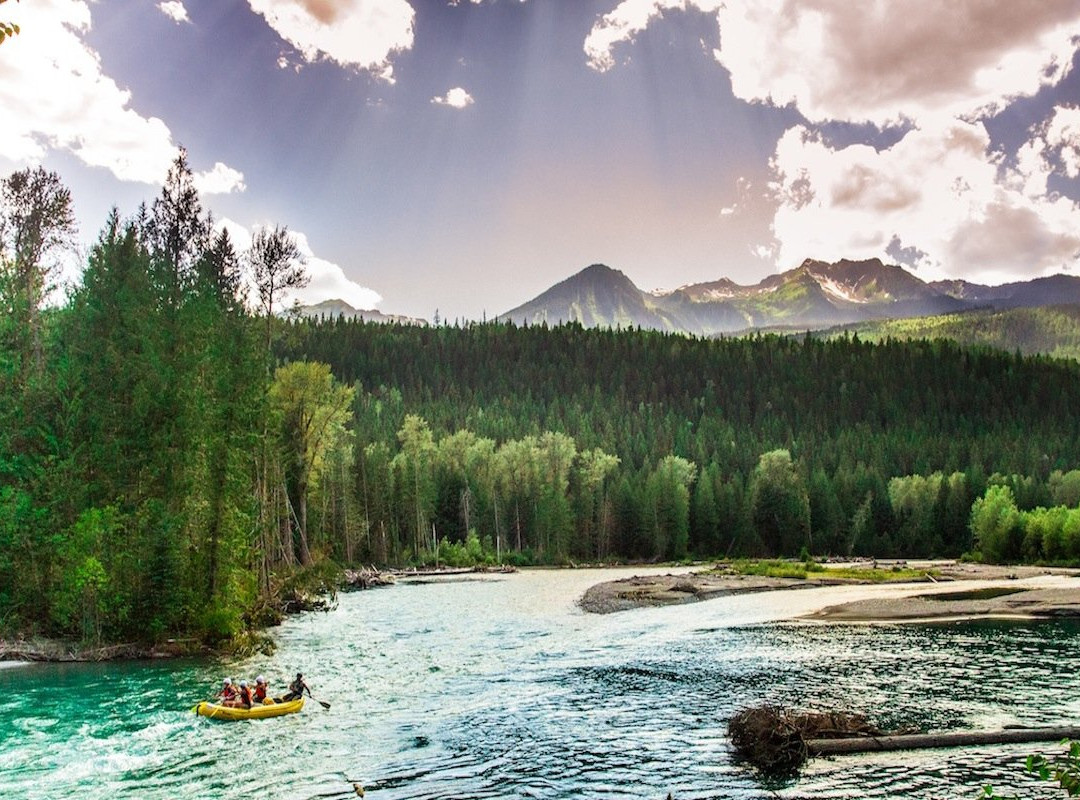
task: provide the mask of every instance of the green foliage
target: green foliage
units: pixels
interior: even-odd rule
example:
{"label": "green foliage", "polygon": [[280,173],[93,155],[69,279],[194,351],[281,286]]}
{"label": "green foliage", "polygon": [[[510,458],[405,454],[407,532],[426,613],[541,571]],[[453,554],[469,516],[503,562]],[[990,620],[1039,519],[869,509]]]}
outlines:
{"label": "green foliage", "polygon": [[774,450],[762,455],[752,478],[750,503],[752,519],[759,537],[769,553],[797,553],[810,544],[810,510],[809,497],[802,479],[792,461],[790,452],[786,450]]}
{"label": "green foliage", "polygon": [[[20,32],[20,26],[16,23],[0,21],[0,44],[7,38],[17,34]],[[8,0],[0,0],[0,3],[6,2]]]}
{"label": "green foliage", "polygon": [[[433,327],[367,324],[353,319],[278,321],[272,312],[283,280],[303,282],[303,271],[283,226],[268,230],[253,253],[238,253],[203,211],[184,152],[179,153],[155,202],[129,219],[109,215],[68,303],[52,310],[42,306],[54,244],[63,244],[68,194],[55,175],[30,173],[6,184],[0,253],[0,628],[118,640],[194,633],[214,641],[236,640],[253,621],[271,619],[282,595],[330,588],[331,577],[301,586],[293,576],[298,565],[439,563],[576,563],[597,559],[668,559],[825,554],[889,556],[958,555],[977,546],[988,559],[1080,560],[1080,365],[935,341],[798,340],[776,336],[707,340],[647,331],[493,324]],[[260,269],[261,309],[249,312],[239,294],[243,267]],[[785,290],[813,302],[802,286]]]}
{"label": "green foliage", "polygon": [[[1065,752],[1050,759],[1041,754],[1030,754],[1025,761],[1025,770],[1044,782],[1057,783],[1067,797],[1080,797],[1080,741],[1062,741]],[[983,797],[999,800],[1018,800],[1014,797],[1007,797],[996,794],[992,786],[983,786]]]}
{"label": "green foliage", "polygon": [[[823,578],[867,582],[904,582],[926,579],[927,571],[894,566],[888,569],[874,567],[870,568],[858,567],[827,567],[811,559],[805,559],[801,561],[774,560],[737,560],[717,567],[719,573],[806,580]],[[928,574],[937,574],[932,571]]]}
{"label": "green foliage", "polygon": [[998,563],[1017,560],[1020,555],[1022,531],[1020,513],[1017,509],[1012,490],[1008,486],[996,485],[988,488],[984,496],[976,500],[972,507],[970,524],[976,547],[986,561]]}
{"label": "green foliage", "polygon": [[844,337],[856,333],[863,341],[876,342],[911,340],[948,339],[966,346],[992,347],[1007,352],[1019,352],[1030,355],[1042,354],[1056,358],[1080,359],[1080,307],[1072,305],[998,310],[977,310],[915,318],[876,321],[847,326],[840,330],[822,334],[827,338]]}
{"label": "green foliage", "polygon": [[489,542],[485,545],[479,538],[474,530],[470,530],[464,542],[454,542],[443,538],[439,543],[437,564],[444,566],[462,568],[492,565],[496,563],[495,554]]}

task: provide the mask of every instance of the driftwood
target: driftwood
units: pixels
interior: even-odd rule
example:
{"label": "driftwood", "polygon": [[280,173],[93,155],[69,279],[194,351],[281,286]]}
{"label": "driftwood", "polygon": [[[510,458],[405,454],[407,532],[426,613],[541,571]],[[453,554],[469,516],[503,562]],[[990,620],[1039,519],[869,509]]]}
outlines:
{"label": "driftwood", "polygon": [[374,567],[355,570],[348,569],[344,571],[344,590],[367,589],[380,586],[392,585],[396,582],[393,574],[386,572],[381,572]]}
{"label": "driftwood", "polygon": [[770,705],[742,709],[729,721],[729,732],[732,743],[738,755],[765,773],[781,775],[797,772],[809,755],[807,739],[819,740],[829,737],[874,736],[884,734],[862,715],[842,712],[797,712]]}
{"label": "driftwood", "polygon": [[1080,739],[1080,727],[1058,727],[1054,728],[1010,729],[995,731],[976,731],[945,733],[868,736],[832,739],[807,739],[805,743],[809,756],[822,756],[867,752],[1020,743],[1045,742],[1056,742],[1065,739]]}
{"label": "driftwood", "polygon": [[943,733],[915,733],[907,730],[886,732],[875,727],[863,715],[840,712],[802,712],[765,705],[739,711],[728,724],[732,744],[739,757],[770,775],[788,775],[796,773],[809,757],[871,752],[1057,741],[1080,738],[1080,727],[1014,728],[997,731],[974,731]]}
{"label": "driftwood", "polygon": [[519,572],[515,566],[502,564],[493,566],[481,565],[470,567],[417,567],[392,570],[390,574],[403,578],[419,578],[453,576],[471,574],[488,574],[492,573],[507,574]]}

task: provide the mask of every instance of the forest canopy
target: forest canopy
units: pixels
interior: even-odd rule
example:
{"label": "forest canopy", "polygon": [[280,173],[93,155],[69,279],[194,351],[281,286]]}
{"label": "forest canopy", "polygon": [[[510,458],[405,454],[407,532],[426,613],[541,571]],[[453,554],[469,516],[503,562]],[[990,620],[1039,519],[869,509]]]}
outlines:
{"label": "forest canopy", "polygon": [[420,326],[281,316],[287,290],[305,284],[303,261],[285,226],[268,228],[242,253],[203,208],[182,152],[152,205],[106,219],[75,286],[59,306],[45,303],[74,234],[70,194],[57,175],[38,169],[13,174],[0,190],[0,630],[101,639],[150,639],[193,632],[213,641],[258,623],[295,572],[327,565],[567,563],[779,555],[956,556],[973,550],[995,560],[1080,560],[1079,364],[935,340],[900,341],[767,335],[711,340],[648,331],[489,324]]}

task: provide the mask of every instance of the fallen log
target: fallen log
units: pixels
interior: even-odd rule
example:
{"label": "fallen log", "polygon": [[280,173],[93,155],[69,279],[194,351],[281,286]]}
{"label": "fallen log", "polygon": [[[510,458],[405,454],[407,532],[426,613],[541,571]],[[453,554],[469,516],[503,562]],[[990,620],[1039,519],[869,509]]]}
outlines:
{"label": "fallen log", "polygon": [[868,752],[985,745],[1060,741],[1066,739],[1080,739],[1080,727],[1057,727],[1051,728],[1010,729],[997,731],[976,731],[945,733],[887,735],[805,740],[807,753],[811,756],[824,756]]}

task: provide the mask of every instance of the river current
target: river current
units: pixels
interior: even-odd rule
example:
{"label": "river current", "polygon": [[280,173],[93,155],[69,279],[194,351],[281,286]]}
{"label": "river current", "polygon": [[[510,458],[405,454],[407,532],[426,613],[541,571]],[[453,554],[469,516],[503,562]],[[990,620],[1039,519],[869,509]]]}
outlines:
{"label": "river current", "polygon": [[[1059,798],[1062,793],[1023,774],[1023,758],[1032,751],[1057,752],[1057,745],[1004,746],[812,759],[796,780],[768,783],[733,758],[725,731],[733,712],[756,703],[867,712],[881,727],[917,726],[925,730],[996,729],[1005,725],[1068,725],[1080,716],[1080,677],[1075,669],[1080,627],[1068,622],[911,625],[819,625],[782,621],[798,613],[889,589],[848,587],[764,593],[602,616],[583,613],[574,603],[589,585],[629,571],[546,571],[413,583],[344,595],[334,610],[297,616],[273,631],[279,650],[270,658],[18,666],[0,670],[0,797],[9,800],[53,798],[167,800],[234,798],[355,798],[354,782],[371,798],[667,798],[978,798],[983,784],[1028,798]],[[253,678],[263,672],[279,691],[295,671],[303,671],[316,697],[332,705],[329,711],[310,701],[299,715],[252,722],[214,723],[191,713],[194,702],[211,696],[224,676]]]}

